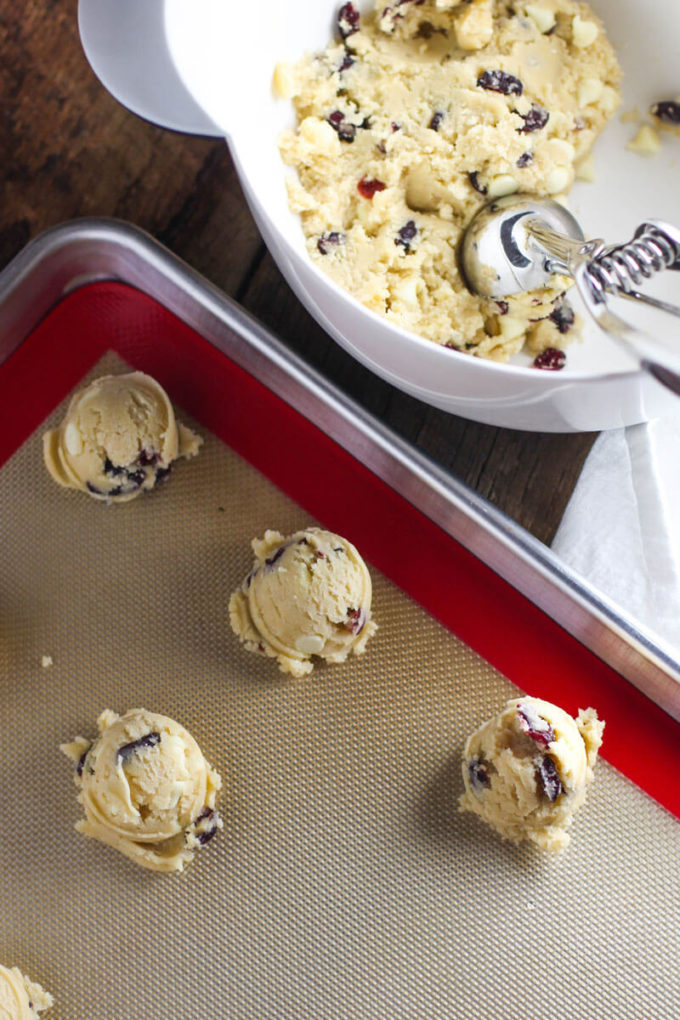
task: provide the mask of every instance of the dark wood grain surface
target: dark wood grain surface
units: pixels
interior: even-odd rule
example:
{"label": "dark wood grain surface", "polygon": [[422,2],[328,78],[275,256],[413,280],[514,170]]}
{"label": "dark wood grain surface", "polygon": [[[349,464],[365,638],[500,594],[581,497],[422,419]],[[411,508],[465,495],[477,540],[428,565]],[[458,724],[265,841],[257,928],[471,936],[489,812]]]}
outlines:
{"label": "dark wood grain surface", "polygon": [[99,84],[82,53],[76,26],[77,0],[0,0],[0,267],[4,266],[29,240],[56,223],[80,216],[113,216],[139,224],[252,312],[290,345],[368,409],[545,542],[550,542],[594,438],[593,434],[552,435],[522,432],[481,425],[435,410],[391,387],[354,361],[315,324],[283,281],[248,211],[225,143],[164,131],[125,111]]}

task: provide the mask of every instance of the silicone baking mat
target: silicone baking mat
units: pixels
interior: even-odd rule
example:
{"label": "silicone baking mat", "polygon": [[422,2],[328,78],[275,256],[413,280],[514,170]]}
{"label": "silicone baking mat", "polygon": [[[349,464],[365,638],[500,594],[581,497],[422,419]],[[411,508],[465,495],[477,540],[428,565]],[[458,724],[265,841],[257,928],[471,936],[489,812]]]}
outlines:
{"label": "silicone baking mat", "polygon": [[[152,300],[120,284],[96,284],[67,297],[0,370],[1,441],[0,740],[2,875],[0,886],[0,962],[20,967],[54,994],[54,1020],[106,1017],[342,1018],[668,1018],[679,1016],[678,950],[680,826],[658,800],[677,812],[678,726],[301,417]],[[78,812],[70,765],[57,745],[79,733],[91,736],[99,711],[141,706],[173,716],[191,731],[224,779],[224,830],[180,877],[151,874],[73,831]],[[488,659],[529,692],[543,694],[572,710],[592,703],[606,720],[605,751],[656,799],[603,759],[567,852],[557,860],[501,842],[475,818],[456,813],[464,736],[518,691]],[[378,630],[363,657],[292,683],[270,661],[245,653],[230,633],[226,603],[251,564],[249,540],[271,526],[287,532],[317,521],[353,539],[371,563]],[[124,506],[109,507],[54,486],[42,466],[40,433],[59,418],[70,390],[84,380],[127,364],[152,372],[168,389],[182,418],[206,438],[198,459],[179,463],[162,489]]]}

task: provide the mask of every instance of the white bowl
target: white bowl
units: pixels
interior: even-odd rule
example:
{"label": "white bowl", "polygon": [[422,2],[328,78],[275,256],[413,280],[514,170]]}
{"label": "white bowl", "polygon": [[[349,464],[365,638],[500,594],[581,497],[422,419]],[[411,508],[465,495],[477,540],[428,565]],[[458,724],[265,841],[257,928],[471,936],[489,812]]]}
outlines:
{"label": "white bowl", "polygon": [[[435,406],[480,422],[521,429],[562,432],[606,429],[644,421],[675,408],[677,399],[638,367],[637,359],[589,323],[582,342],[569,347],[568,367],[560,372],[537,372],[520,356],[507,366],[459,354],[392,325],[337,287],[308,257],[298,217],[289,211],[284,181],[290,170],[282,164],[276,143],[281,130],[294,124],[292,104],[275,96],[271,86],[273,68],[279,60],[296,60],[306,51],[320,49],[333,37],[338,0],[252,0],[247,4],[214,0],[145,0],[143,15],[137,0],[80,0],[80,28],[86,53],[103,82],[126,105],[147,118],[175,129],[225,135],[255,220],[283,275],[305,306],[335,340],[367,367],[403,390]],[[638,224],[653,217],[680,224],[679,140],[666,134],[661,152],[650,159],[625,149],[637,126],[616,117],[595,146],[596,183],[576,183],[569,202],[587,237],[602,237],[609,243],[629,240]],[[676,0],[591,0],[591,5],[602,18],[624,69],[623,110],[645,112],[653,101],[675,97],[680,90],[680,3]],[[660,294],[673,301],[673,274],[666,273]]]}

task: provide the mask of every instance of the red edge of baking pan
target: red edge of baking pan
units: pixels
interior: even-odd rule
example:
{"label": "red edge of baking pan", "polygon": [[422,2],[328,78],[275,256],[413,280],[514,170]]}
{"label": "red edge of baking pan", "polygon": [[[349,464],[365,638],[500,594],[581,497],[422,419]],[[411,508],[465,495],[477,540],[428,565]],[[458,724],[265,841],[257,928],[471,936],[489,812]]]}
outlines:
{"label": "red edge of baking pan", "polygon": [[[369,561],[520,688],[529,694],[555,701],[572,713],[592,705],[606,722],[603,756],[674,814],[680,818],[680,730],[674,720],[327,435],[152,298],[123,283],[96,282],[74,292],[59,303],[0,368],[0,404],[5,422],[0,430],[0,464],[9,458],[107,350],[113,350],[131,365],[156,377],[173,399],[327,527],[350,537]],[[417,535],[418,555],[407,555]]]}

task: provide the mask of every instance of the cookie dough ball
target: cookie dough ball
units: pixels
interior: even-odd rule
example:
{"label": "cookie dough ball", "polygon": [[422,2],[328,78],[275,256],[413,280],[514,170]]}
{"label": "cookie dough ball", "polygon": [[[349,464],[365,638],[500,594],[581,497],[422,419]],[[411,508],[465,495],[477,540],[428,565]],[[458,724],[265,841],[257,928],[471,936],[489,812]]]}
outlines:
{"label": "cookie dough ball", "polygon": [[568,830],[576,811],[584,803],[587,787],[593,779],[593,769],[601,743],[604,726],[594,709],[580,710],[575,719],[559,707],[538,698],[525,697],[509,701],[504,709],[469,737],[465,746],[463,764],[464,793],[460,799],[460,810],[476,813],[504,837],[514,842],[529,840],[550,851],[561,851],[569,842]]}
{"label": "cookie dough ball", "polygon": [[50,1008],[53,1004],[52,996],[48,993],[38,984],[25,977],[17,967],[7,968],[0,964],[0,1020],[35,1020],[42,1011]]}
{"label": "cookie dough ball", "polygon": [[286,538],[277,531],[267,531],[263,539],[252,542],[255,559],[252,569],[239,589],[231,597],[229,608],[232,629],[248,649],[276,658],[282,671],[299,677],[312,672],[314,655],[331,663],[344,662],[350,652],[362,655],[369,637],[378,629],[371,617],[372,586],[368,569],[355,547],[341,536],[312,526]]}
{"label": "cookie dough ball", "polygon": [[114,848],[145,868],[165,872],[180,871],[223,824],[215,808],[217,794],[221,787],[221,777],[210,767],[193,737],[173,719],[142,709],[132,709],[121,717],[107,709],[97,719],[99,737],[93,741],[80,737],[60,747],[76,764],[76,784],[79,789],[78,799],[85,811],[85,819],[76,823],[77,830]]}
{"label": "cookie dough ball", "polygon": [[43,436],[44,461],[50,474],[59,485],[88,492],[93,498],[110,502],[126,502],[151,489],[168,475],[174,460],[180,457],[191,457],[197,453],[202,439],[177,421],[167,394],[153,378],[141,372],[98,378],[72,397],[63,422]]}

